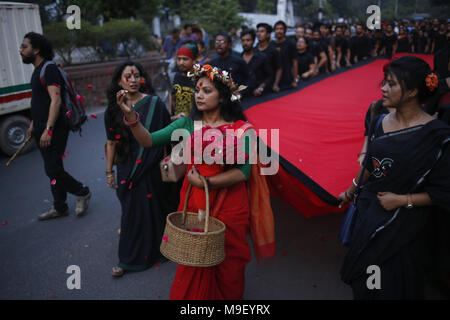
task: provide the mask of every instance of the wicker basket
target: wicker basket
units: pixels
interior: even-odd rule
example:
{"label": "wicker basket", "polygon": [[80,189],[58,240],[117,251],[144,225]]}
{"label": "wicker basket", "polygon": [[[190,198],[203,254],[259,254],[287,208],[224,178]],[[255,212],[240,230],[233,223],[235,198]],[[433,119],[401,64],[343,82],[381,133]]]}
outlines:
{"label": "wicker basket", "polygon": [[[209,217],[209,195],[208,186],[206,180],[201,176],[203,182],[205,186],[206,204],[206,213],[204,221],[200,221],[198,213],[186,212],[188,200],[192,185],[189,185],[182,212],[176,212],[168,214],[163,239],[161,243],[160,250],[165,257],[174,262],[181,265],[200,267],[206,267],[218,265],[225,259],[225,224],[221,221],[213,217]],[[205,232],[192,232],[191,229],[203,229]]]}

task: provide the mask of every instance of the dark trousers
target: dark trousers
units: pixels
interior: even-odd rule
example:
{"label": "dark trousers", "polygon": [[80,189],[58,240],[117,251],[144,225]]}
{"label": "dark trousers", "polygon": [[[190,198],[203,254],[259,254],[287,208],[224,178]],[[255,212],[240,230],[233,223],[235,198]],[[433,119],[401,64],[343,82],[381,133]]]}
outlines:
{"label": "dark trousers", "polygon": [[37,125],[34,129],[33,134],[44,161],[45,171],[50,180],[51,191],[54,199],[54,207],[59,212],[65,212],[68,208],[66,201],[67,196],[67,192],[77,196],[83,196],[89,194],[89,189],[82,184],[65,171],[62,158],[65,152],[69,132],[67,128],[61,127],[55,128],[53,132],[50,146],[46,148],[41,148],[39,145],[40,138],[44,130],[42,126]]}

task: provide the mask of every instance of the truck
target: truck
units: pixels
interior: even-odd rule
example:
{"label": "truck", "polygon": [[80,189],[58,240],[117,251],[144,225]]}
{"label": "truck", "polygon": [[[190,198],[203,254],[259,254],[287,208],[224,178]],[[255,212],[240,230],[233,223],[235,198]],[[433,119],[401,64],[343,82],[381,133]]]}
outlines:
{"label": "truck", "polygon": [[[7,2],[0,2],[0,148],[5,154],[10,155],[14,154],[20,147],[27,137],[27,133],[30,123],[31,91],[30,82],[33,71],[33,65],[29,64],[24,64],[19,53],[19,48],[25,34],[32,31],[42,34],[42,26],[39,11],[39,6],[35,4]],[[25,150],[28,151],[32,148],[33,144],[29,144]]]}

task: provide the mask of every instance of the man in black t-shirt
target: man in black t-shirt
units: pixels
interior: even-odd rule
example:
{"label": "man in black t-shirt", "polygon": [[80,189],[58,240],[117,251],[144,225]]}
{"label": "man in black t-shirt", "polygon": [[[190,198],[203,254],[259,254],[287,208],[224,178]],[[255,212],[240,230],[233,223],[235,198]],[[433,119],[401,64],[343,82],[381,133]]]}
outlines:
{"label": "man in black t-shirt", "polygon": [[269,64],[269,62],[265,54],[256,52],[253,46],[254,44],[256,35],[254,30],[246,30],[241,33],[241,43],[244,51],[241,55],[244,60],[247,64],[249,68],[248,94],[252,94],[255,96],[260,96],[264,92],[265,88],[270,88],[272,84],[272,70]]}
{"label": "man in black t-shirt", "polygon": [[389,59],[396,53],[397,47],[397,35],[394,31],[394,28],[392,24],[388,24],[386,27],[386,30],[382,37],[381,44],[381,48],[380,55],[385,55]]}
{"label": "man in black t-shirt", "polygon": [[348,41],[344,38],[343,33],[343,29],[341,26],[337,26],[335,32],[335,48],[336,64],[337,68],[346,67],[350,67],[350,50]]}
{"label": "man in black t-shirt", "polygon": [[91,194],[89,188],[76,180],[64,170],[62,159],[65,153],[69,130],[65,120],[65,116],[61,110],[61,89],[63,80],[57,66],[53,64],[47,65],[42,80],[40,76],[41,70],[45,62],[53,59],[53,52],[51,43],[44,36],[30,31],[24,38],[19,51],[25,64],[33,64],[35,68],[31,80],[32,95],[31,102],[31,115],[32,121],[27,135],[34,137],[44,161],[45,171],[50,181],[51,189],[54,200],[53,205],[49,211],[38,216],[39,221],[68,215],[68,206],[66,202],[67,192],[77,195],[76,215],[80,216],[87,210]]}
{"label": "man in black t-shirt", "polygon": [[270,36],[272,31],[272,27],[266,23],[261,23],[257,25],[257,32],[258,44],[253,51],[266,55],[270,65],[272,77],[271,81],[272,85],[271,87],[266,87],[265,90],[279,92],[279,85],[281,78],[282,73],[281,60],[281,55],[270,40]]}
{"label": "man in black t-shirt", "polygon": [[372,49],[371,41],[365,34],[364,29],[366,28],[362,24],[358,24],[356,28],[356,35],[352,37],[350,42],[351,54],[351,63],[356,63],[362,60],[365,60],[371,57],[371,47]]}
{"label": "man in black t-shirt", "polygon": [[279,21],[274,24],[274,29],[276,40],[274,43],[275,48],[280,52],[282,59],[282,73],[281,80],[279,86],[280,90],[284,90],[297,87],[298,80],[297,77],[298,69],[296,56],[297,54],[296,45],[289,40],[285,37],[287,26],[283,21]]}
{"label": "man in black t-shirt", "polygon": [[[215,41],[215,48],[218,56],[213,57],[209,65],[231,73],[233,81],[239,85],[247,85],[248,83],[249,72],[248,67],[244,60],[239,56],[232,53],[231,48],[231,37],[226,33],[222,32],[217,35]],[[245,89],[241,94],[245,95]]]}

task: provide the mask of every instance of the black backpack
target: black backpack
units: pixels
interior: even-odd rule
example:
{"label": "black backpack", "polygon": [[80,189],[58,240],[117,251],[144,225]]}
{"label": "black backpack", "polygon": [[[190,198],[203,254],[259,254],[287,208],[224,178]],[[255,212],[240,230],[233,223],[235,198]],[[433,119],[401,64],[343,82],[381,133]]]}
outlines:
{"label": "black backpack", "polygon": [[43,66],[40,72],[40,81],[44,88],[46,87],[44,80],[44,76],[46,68],[48,65],[52,64],[56,65],[58,69],[63,80],[63,84],[61,88],[61,99],[62,101],[61,106],[64,113],[64,118],[66,123],[68,127],[71,131],[77,131],[81,134],[81,127],[87,119],[85,107],[80,99],[76,97],[80,97],[78,93],[74,88],[70,79],[66,72],[63,70],[61,66],[57,66],[53,61],[46,61]]}

